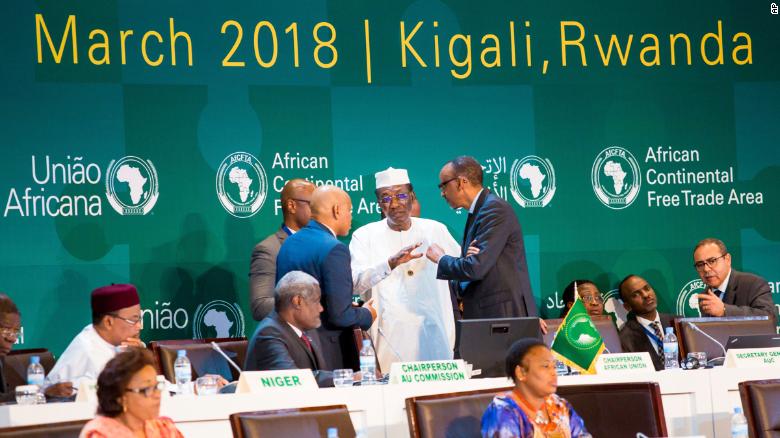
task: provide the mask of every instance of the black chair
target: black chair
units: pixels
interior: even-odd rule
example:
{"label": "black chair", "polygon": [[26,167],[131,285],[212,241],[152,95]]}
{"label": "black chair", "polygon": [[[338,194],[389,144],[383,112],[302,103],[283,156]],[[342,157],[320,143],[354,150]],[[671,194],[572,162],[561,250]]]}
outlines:
{"label": "black chair", "polygon": [[0,428],[0,437],[5,438],[78,438],[81,430],[89,420],[74,421],[34,425],[28,426],[20,426],[16,427]]}
{"label": "black chair", "polygon": [[288,437],[286,438],[319,438],[327,436],[327,430],[333,427],[337,428],[339,438],[354,438],[356,434],[346,405],[299,408],[264,411],[234,413],[229,416],[234,438]]}
{"label": "black chair", "polygon": [[744,413],[748,421],[749,435],[752,438],[780,438],[780,393],[780,379],[768,380],[747,381],[739,383],[739,390]]}
{"label": "black chair", "polygon": [[46,374],[53,368],[55,361],[53,354],[48,349],[42,348],[35,348],[31,349],[13,350],[4,358],[4,373],[9,388],[13,388],[20,385],[25,385],[27,382],[27,368],[30,362],[30,357],[35,356],[39,356],[41,365],[42,365]]}
{"label": "black chair", "polygon": [[231,381],[238,380],[239,374],[220,354],[212,349],[211,342],[215,342],[239,367],[243,367],[248,344],[247,338],[211,338],[205,339],[170,340],[150,342],[150,347],[155,355],[159,371],[171,382],[175,382],[174,363],[177,357],[177,351],[182,349],[187,351],[187,356],[191,363],[193,380],[206,374],[219,374]]}
{"label": "black chair", "polygon": [[626,383],[560,386],[559,385],[557,394],[569,401],[575,410],[583,419],[590,434],[595,437],[634,437],[639,432],[650,437],[663,437],[668,435],[659,385],[653,382],[632,382]]}
{"label": "black chair", "polygon": [[[758,317],[724,317],[716,318],[712,317],[696,318],[676,318],[674,322],[679,344],[681,357],[685,358],[688,352],[705,352],[708,359],[724,357],[723,349],[730,336],[737,335],[776,334],[775,324],[766,315]],[[715,341],[699,333],[691,324],[713,337]]]}
{"label": "black chair", "polygon": [[480,426],[483,413],[488,405],[497,393],[508,391],[513,387],[501,388],[419,396],[406,399],[406,409],[410,433],[413,438],[428,438],[433,437],[462,438],[480,436]]}
{"label": "black chair", "polygon": [[[582,417],[589,432],[595,437],[632,437],[641,432],[648,436],[667,436],[667,431],[659,387],[657,383],[636,382],[629,383],[559,386],[557,393],[570,402],[577,413]],[[441,437],[454,438],[479,436],[482,415],[495,394],[512,389],[512,387],[432,395],[406,399],[407,413],[411,437],[418,438]]]}

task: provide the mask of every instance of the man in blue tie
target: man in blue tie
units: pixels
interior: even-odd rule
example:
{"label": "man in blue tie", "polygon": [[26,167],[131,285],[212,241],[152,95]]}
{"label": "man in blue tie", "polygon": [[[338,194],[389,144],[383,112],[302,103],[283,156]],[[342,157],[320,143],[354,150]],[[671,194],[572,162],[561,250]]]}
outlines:
{"label": "man in blue tie", "polygon": [[[531,289],[521,226],[513,209],[507,202],[483,187],[483,174],[481,165],[472,157],[460,156],[446,163],[439,173],[439,188],[447,203],[454,209],[467,209],[469,213],[464,232],[461,257],[453,257],[445,254],[441,247],[434,243],[429,246],[426,255],[431,261],[438,264],[437,279],[455,280],[463,305],[463,319],[538,316],[537,307]],[[470,256],[467,252],[470,246],[478,247],[479,252]]]}
{"label": "man in blue tie", "polygon": [[707,286],[705,292],[698,295],[699,301],[699,309],[702,315],[718,317],[727,316],[767,316],[777,324],[777,311],[774,304],[770,287],[766,280],[753,274],[733,270],[731,266],[732,258],[725,245],[721,240],[714,238],[708,238],[699,242],[694,249],[694,266],[701,279]]}
{"label": "man in blue tie", "polygon": [[359,369],[359,358],[352,331],[353,325],[367,331],[376,317],[376,311],[369,300],[363,307],[352,306],[352,292],[353,288],[350,253],[348,247],[337,239],[337,236],[347,236],[351,227],[351,217],[352,204],[349,195],[339,188],[332,186],[320,186],[313,192],[311,200],[311,219],[307,226],[286,239],[282,245],[276,260],[276,278],[277,282],[287,273],[293,271],[302,271],[312,276],[319,282],[321,290],[321,302],[324,309],[322,316],[322,324],[318,329],[319,339],[322,349],[322,353],[329,369],[350,368]]}

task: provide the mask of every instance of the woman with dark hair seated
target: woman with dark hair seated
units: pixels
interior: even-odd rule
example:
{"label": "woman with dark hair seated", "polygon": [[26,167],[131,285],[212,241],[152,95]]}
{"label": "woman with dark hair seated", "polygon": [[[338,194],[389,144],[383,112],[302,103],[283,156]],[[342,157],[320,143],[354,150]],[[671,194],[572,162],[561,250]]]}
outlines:
{"label": "woman with dark hair seated", "polygon": [[502,438],[506,437],[533,438],[549,437],[574,438],[588,435],[583,421],[568,402],[555,394],[557,387],[556,360],[546,345],[534,338],[525,338],[517,341],[511,346],[507,354],[506,363],[506,375],[514,380],[515,388],[511,391],[495,396],[482,417],[481,429],[483,438]]}
{"label": "woman with dark hair seated", "polygon": [[158,382],[153,357],[147,349],[132,348],[124,352],[118,354],[105,365],[97,380],[98,416],[86,424],[80,433],[80,438],[128,438],[135,437],[158,438],[178,438],[182,436],[171,419],[159,416],[161,392],[165,387],[165,381]]}
{"label": "woman with dark hair seated", "polygon": [[591,280],[574,280],[568,284],[564,290],[562,297],[564,304],[560,317],[564,318],[575,301],[574,287],[576,282],[577,287],[577,291],[586,309],[587,313],[591,316],[596,316],[604,314],[604,300],[597,286]]}

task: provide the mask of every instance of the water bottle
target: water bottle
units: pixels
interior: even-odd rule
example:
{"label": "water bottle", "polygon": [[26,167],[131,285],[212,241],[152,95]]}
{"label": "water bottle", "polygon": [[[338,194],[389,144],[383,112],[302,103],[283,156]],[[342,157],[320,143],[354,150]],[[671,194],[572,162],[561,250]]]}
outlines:
{"label": "water bottle", "polygon": [[672,327],[667,327],[665,330],[665,335],[663,340],[664,360],[664,365],[666,369],[679,369],[680,367],[678,357],[678,343]]}
{"label": "water bottle", "polygon": [[376,360],[375,353],[372,347],[370,340],[366,339],[363,342],[363,346],[360,352],[360,367],[362,376],[361,385],[371,385],[376,384],[376,378],[375,374],[376,366]]}
{"label": "water bottle", "polygon": [[742,407],[734,407],[734,413],[731,420],[731,434],[732,438],[748,438],[748,427],[747,420],[742,411]]}
{"label": "water bottle", "polygon": [[190,383],[192,374],[191,369],[191,364],[186,354],[186,350],[177,350],[177,357],[174,363],[174,372],[177,386],[180,394],[188,394],[192,392]]}
{"label": "water bottle", "polygon": [[335,427],[331,427],[327,429],[327,438],[337,438],[339,437],[338,433],[338,429]]}
{"label": "water bottle", "polygon": [[45,396],[43,392],[45,377],[45,372],[43,367],[40,363],[40,356],[30,356],[30,363],[27,369],[27,385],[36,385],[38,388],[38,393],[36,399],[36,404],[41,404],[46,402]]}

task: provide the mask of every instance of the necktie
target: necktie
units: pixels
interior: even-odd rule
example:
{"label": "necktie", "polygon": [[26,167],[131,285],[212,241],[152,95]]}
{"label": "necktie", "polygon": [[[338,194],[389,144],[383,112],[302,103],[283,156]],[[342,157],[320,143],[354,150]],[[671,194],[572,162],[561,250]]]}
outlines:
{"label": "necktie", "polygon": [[300,338],[304,343],[308,349],[309,351],[313,353],[313,350],[311,342],[305,334],[302,334]]}
{"label": "necktie", "polygon": [[[651,324],[651,325],[655,334],[658,338],[658,339],[663,340],[663,335],[658,322],[654,320]],[[656,346],[659,356],[663,356],[664,353],[663,348],[663,344]]]}

